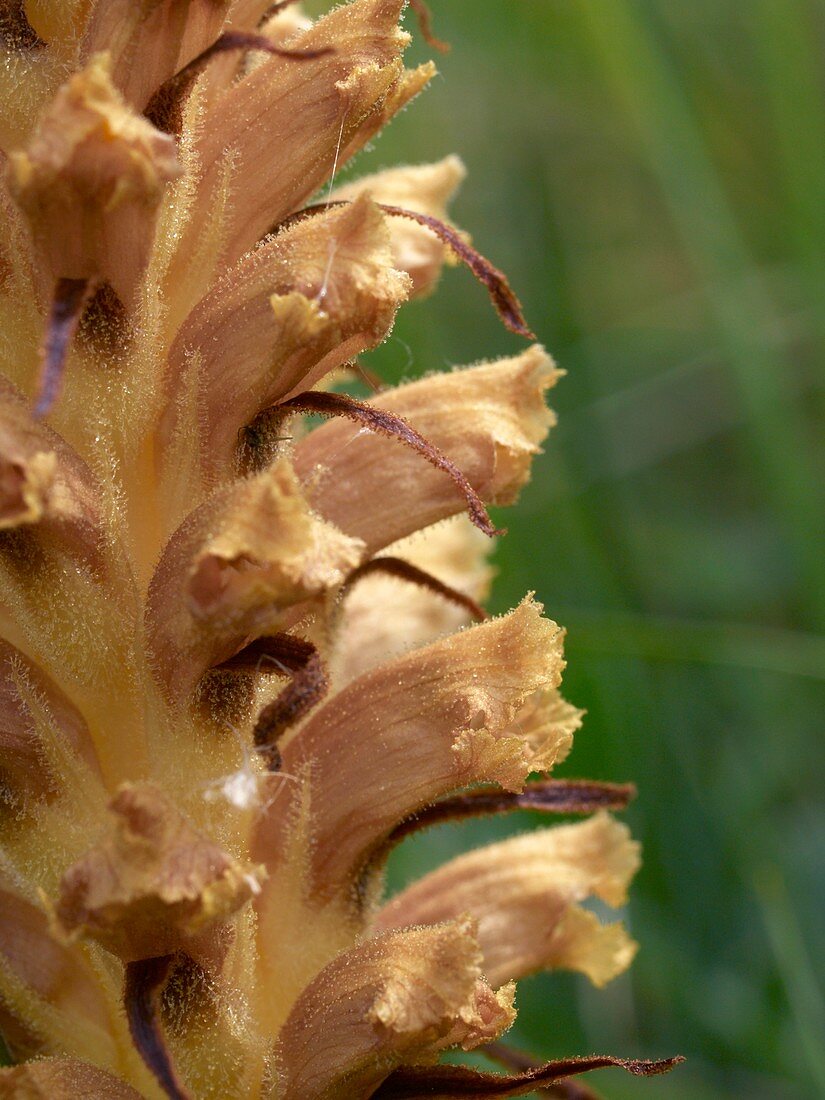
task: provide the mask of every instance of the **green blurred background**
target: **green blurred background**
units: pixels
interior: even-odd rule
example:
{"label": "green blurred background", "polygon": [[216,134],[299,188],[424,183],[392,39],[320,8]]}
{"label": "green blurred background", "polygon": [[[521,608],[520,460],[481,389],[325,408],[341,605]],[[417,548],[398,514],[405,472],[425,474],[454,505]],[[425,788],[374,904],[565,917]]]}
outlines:
{"label": "green blurred background", "polygon": [[[507,272],[543,342],[569,374],[550,398],[561,418],[518,509],[506,513],[494,607],[505,610],[532,587],[568,631],[566,695],[590,713],[562,774],[636,781],[640,795],[626,816],[646,853],[626,917],[642,948],[630,975],[598,993],[570,974],[541,976],[522,984],[514,1042],[544,1057],[596,1051],[653,1057],[683,1052],[690,1062],[666,1079],[639,1082],[613,1071],[594,1076],[592,1084],[612,1097],[802,1099],[825,1095],[825,1013],[822,993],[825,821],[825,769],[820,737],[825,649],[817,631],[825,611],[821,462],[825,325],[825,2],[806,0],[434,0],[435,30],[454,45],[435,83],[356,164],[356,172],[460,152],[471,173],[453,213],[481,249]],[[482,291],[464,271],[449,271],[436,297],[409,307],[371,364],[391,380],[519,350],[522,343],[502,330]],[[403,847],[392,869],[396,885],[482,838],[517,831],[531,822],[524,817],[433,832]],[[413,59],[431,55],[418,40]]]}

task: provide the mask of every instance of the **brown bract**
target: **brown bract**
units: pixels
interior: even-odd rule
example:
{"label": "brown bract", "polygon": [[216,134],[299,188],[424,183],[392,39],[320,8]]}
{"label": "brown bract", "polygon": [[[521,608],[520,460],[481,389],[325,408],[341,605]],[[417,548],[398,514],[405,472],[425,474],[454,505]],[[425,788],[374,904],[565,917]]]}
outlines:
{"label": "brown bract", "polygon": [[198,935],[229,917],[259,891],[261,870],[238,862],[208,839],[196,833],[158,788],[147,784],[123,786],[109,806],[114,819],[110,834],[64,874],[55,908],[56,925],[66,936],[88,935],[126,962],[170,953],[190,947]]}

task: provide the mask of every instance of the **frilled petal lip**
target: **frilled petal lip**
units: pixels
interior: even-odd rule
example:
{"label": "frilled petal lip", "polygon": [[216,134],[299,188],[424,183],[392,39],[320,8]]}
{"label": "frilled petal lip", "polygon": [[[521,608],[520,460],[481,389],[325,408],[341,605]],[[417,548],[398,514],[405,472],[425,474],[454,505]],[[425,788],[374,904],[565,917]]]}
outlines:
{"label": "frilled petal lip", "polygon": [[284,1100],[318,1100],[322,1097],[367,1096],[399,1064],[433,1060],[442,1049],[459,1044],[467,1050],[496,1038],[513,1022],[512,986],[495,992],[482,979],[472,922],[462,920],[431,928],[390,933],[373,939],[340,954],[305,988],[280,1032],[280,1051]]}
{"label": "frilled petal lip", "polygon": [[109,834],[64,872],[54,912],[56,929],[69,940],[84,936],[94,939],[127,963],[187,949],[205,931],[226,920],[259,891],[263,870],[237,861],[213,841],[193,829],[159,788],[151,784],[129,784],[122,786],[109,804],[112,820]]}
{"label": "frilled petal lip", "polygon": [[[358,678],[320,707],[298,731],[284,738],[282,758],[285,773],[305,777],[313,808],[312,889],[331,896],[356,878],[396,824],[442,795],[473,782],[494,781],[514,790],[520,789],[533,767],[530,746],[511,725],[525,697],[538,688],[557,685],[562,672],[561,632],[555,624],[542,618],[540,607],[528,599],[510,615],[482,623],[392,661]],[[284,798],[261,820],[258,843],[261,853],[279,850],[275,836],[289,830],[292,800]]]}
{"label": "frilled petal lip", "polygon": [[522,978],[543,968],[565,968],[583,971],[597,985],[603,985],[628,967],[637,949],[620,924],[604,925],[579,903],[593,896],[614,907],[624,903],[628,886],[640,863],[638,843],[631,841],[628,829],[601,811],[586,821],[520,835],[459,856],[405,889],[378,913],[374,926],[379,929],[437,923],[467,912],[478,922],[478,933],[486,974],[493,983]]}

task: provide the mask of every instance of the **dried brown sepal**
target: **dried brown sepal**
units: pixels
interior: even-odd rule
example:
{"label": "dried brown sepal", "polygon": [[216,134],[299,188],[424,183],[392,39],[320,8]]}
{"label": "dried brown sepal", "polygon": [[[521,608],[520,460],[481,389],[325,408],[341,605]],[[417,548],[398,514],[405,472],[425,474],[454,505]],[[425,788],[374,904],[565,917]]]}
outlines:
{"label": "dried brown sepal", "polygon": [[180,103],[206,65],[215,57],[228,52],[254,50],[293,60],[312,60],[335,52],[331,47],[303,50],[292,50],[279,46],[264,35],[240,30],[231,30],[223,33],[216,40],[160,86],[150,100],[144,112],[152,123],[162,129],[169,129],[176,115]]}
{"label": "dried brown sepal", "polygon": [[[378,207],[386,214],[414,221],[432,231],[474,275],[487,290],[494,307],[502,322],[508,330],[527,339],[536,340],[535,335],[527,324],[520,302],[510,287],[505,275],[464,239],[458,230],[432,215],[410,209],[389,204],[377,203]],[[331,206],[340,205],[339,201],[309,206],[289,217],[273,228],[273,232],[283,229],[297,220],[327,211]]]}
{"label": "dried brown sepal", "polygon": [[575,1058],[551,1062],[539,1067],[506,1077],[458,1066],[445,1065],[432,1067],[404,1067],[393,1072],[373,1094],[373,1100],[459,1100],[462,1096],[478,1100],[488,1097],[510,1097],[528,1094],[543,1086],[571,1076],[603,1068],[620,1068],[635,1076],[653,1076],[669,1072],[685,1059],[681,1056],[653,1061],[625,1059],[605,1055]]}
{"label": "dried brown sepal", "polygon": [[326,696],[329,686],[329,678],[324,664],[315,646],[303,639],[284,633],[259,638],[218,667],[219,670],[253,672],[271,669],[290,676],[290,682],[273,701],[263,708],[256,721],[253,731],[253,741],[266,760],[270,770],[277,770],[280,759],[277,743],[284,732],[302,718]]}
{"label": "dried brown sepal", "polygon": [[162,993],[171,972],[176,956],[168,955],[129,963],[125,969],[124,1005],[130,1032],[135,1046],[144,1061],[170,1100],[189,1100],[189,1095],[179,1081],[163,1036],[159,1012]]}
{"label": "dried brown sepal", "polygon": [[522,810],[558,814],[587,814],[605,810],[622,811],[636,795],[636,788],[631,784],[618,784],[581,780],[552,779],[531,782],[520,792],[511,792],[492,787],[468,791],[437,802],[398,826],[387,839],[388,850],[410,835],[441,824],[461,821],[470,818]]}
{"label": "dried brown sepal", "polygon": [[451,49],[451,45],[435,35],[433,29],[433,23],[431,10],[425,0],[410,0],[409,5],[411,10],[415,13],[422,36],[427,44],[441,53],[448,53]]}
{"label": "dried brown sepal", "polygon": [[[542,1062],[505,1042],[496,1041],[481,1048],[479,1052],[492,1061],[510,1072],[523,1072],[540,1068]],[[600,1095],[579,1080],[567,1079],[536,1090],[536,1094],[543,1097],[554,1097],[558,1100],[603,1100]]]}
{"label": "dried brown sepal", "polygon": [[47,330],[42,351],[42,365],[38,394],[33,413],[35,419],[41,419],[49,413],[61,390],[66,360],[90,290],[90,281],[86,279],[76,279],[60,278],[57,282],[47,324]]}
{"label": "dried brown sepal", "polygon": [[472,618],[477,621],[484,621],[489,615],[478,602],[456,588],[441,581],[425,570],[403,559],[388,555],[374,558],[362,564],[350,573],[341,589],[340,598],[345,598],[356,583],[365,577],[381,573],[411,583],[434,593],[468,611]]}
{"label": "dried brown sepal", "polygon": [[474,525],[490,537],[506,533],[494,526],[481,499],[464,474],[456,467],[452,461],[419,433],[403,418],[387,410],[366,404],[346,395],[319,391],[306,391],[279,405],[281,410],[328,416],[342,416],[361,424],[367,430],[400,440],[425,458],[436,468],[448,474],[465,498],[470,518]]}
{"label": "dried brown sepal", "polygon": [[480,253],[465,241],[457,230],[431,215],[395,206],[380,204],[380,208],[390,215],[407,218],[427,227],[449,247],[487,289],[494,306],[506,328],[510,331],[531,340],[537,339],[526,322],[520,302],[511,289],[505,275]]}
{"label": "dried brown sepal", "polygon": [[545,780],[531,782],[520,792],[507,791],[496,787],[484,787],[439,800],[397,825],[371,856],[361,873],[358,883],[359,894],[364,894],[377,868],[383,866],[391,851],[409,836],[442,824],[453,824],[476,817],[508,813],[520,810],[556,814],[586,814],[606,810],[622,811],[637,792],[632,784],[623,785],[579,780]]}

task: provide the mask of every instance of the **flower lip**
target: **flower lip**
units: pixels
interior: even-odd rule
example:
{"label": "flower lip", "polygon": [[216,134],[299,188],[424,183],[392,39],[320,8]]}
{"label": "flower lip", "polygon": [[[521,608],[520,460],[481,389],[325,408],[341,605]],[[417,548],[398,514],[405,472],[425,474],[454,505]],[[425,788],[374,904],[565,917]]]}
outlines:
{"label": "flower lip", "polygon": [[281,1056],[284,1073],[284,1100],[304,1100],[308,1097],[368,1097],[395,1066],[410,1061],[432,1061],[442,1049],[459,1044],[468,1050],[497,1037],[513,1022],[512,986],[495,991],[482,979],[472,921],[460,920],[434,927],[385,934],[367,940],[343,952],[327,965],[301,994],[281,1032]]}
{"label": "flower lip", "polygon": [[[283,743],[284,772],[298,776],[311,767],[310,787],[314,810],[314,834],[310,873],[312,894],[325,897],[347,891],[375,850],[398,824],[438,797],[474,782],[491,781],[519,790],[532,768],[534,753],[512,724],[525,697],[537,688],[557,684],[561,676],[561,630],[541,616],[538,606],[528,601],[509,615],[479,624],[382,665],[354,680],[322,705]],[[272,820],[286,823],[291,815],[286,799],[273,808]]]}
{"label": "flower lip", "polygon": [[157,213],[166,185],[181,174],[175,143],[127,105],[112,81],[109,55],[97,54],[61,87],[42,116],[27,148],[10,153],[6,174],[11,192],[27,219],[45,272],[52,278],[76,280],[98,278],[108,280],[123,301],[132,301],[148,261]]}
{"label": "flower lip", "polygon": [[240,863],[207,837],[193,830],[160,788],[146,783],[123,785],[108,806],[114,818],[109,834],[64,873],[55,912],[56,928],[67,937],[87,935],[127,962],[173,953],[195,942],[200,935],[227,919],[259,891],[260,869]]}
{"label": "flower lip", "polygon": [[620,923],[602,924],[592,912],[580,906],[588,898],[597,898],[614,907],[625,902],[627,888],[639,865],[638,846],[630,840],[628,829],[601,811],[596,816],[581,822],[525,833],[461,855],[407,887],[386,904],[374,920],[376,929],[435,924],[465,912],[476,918],[485,974],[494,983],[523,978],[542,969],[567,969],[583,971],[596,986],[602,986],[629,967],[637,948]]}

